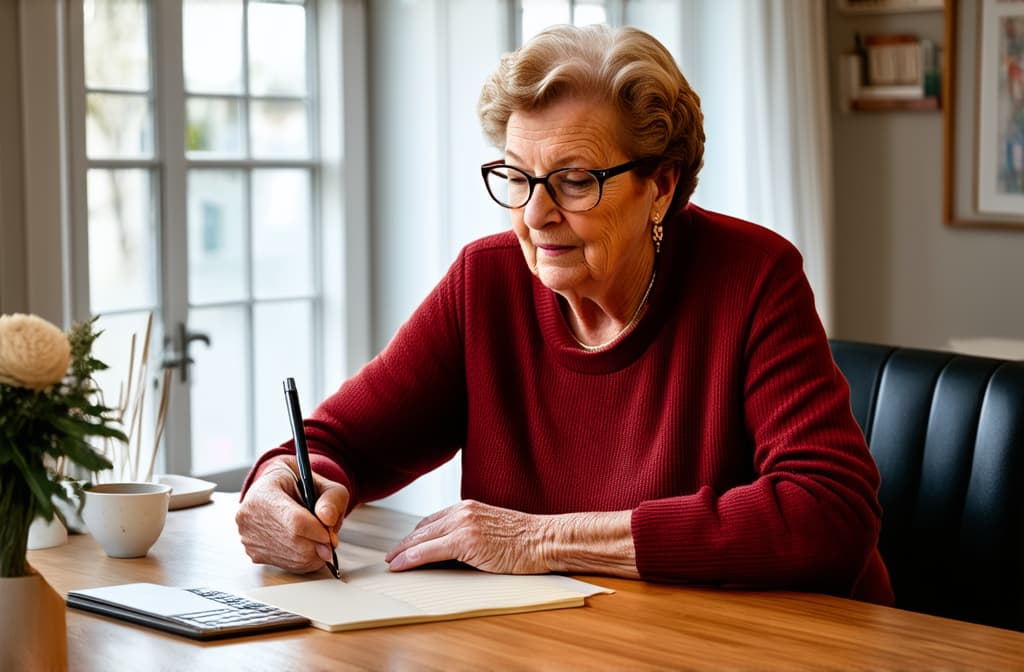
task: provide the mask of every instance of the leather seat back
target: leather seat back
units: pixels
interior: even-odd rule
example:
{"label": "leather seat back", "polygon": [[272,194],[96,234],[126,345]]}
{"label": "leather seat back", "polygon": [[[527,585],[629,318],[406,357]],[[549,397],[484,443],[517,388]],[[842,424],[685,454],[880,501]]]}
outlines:
{"label": "leather seat back", "polygon": [[880,550],[890,572],[898,607],[1024,631],[1024,362],[1013,362],[941,352],[832,340],[833,357],[850,384],[852,409],[882,474],[879,496],[883,509]]}

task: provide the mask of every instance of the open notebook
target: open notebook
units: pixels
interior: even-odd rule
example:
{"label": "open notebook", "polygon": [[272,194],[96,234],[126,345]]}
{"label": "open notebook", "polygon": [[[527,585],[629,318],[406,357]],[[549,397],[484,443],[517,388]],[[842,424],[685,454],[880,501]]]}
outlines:
{"label": "open notebook", "polygon": [[340,631],[394,625],[583,606],[587,597],[612,590],[559,575],[500,575],[465,569],[426,569],[392,573],[384,563],[361,567],[346,574],[346,582],[330,579],[307,581],[254,589],[246,592],[247,597],[308,618],[315,627],[329,631]]}

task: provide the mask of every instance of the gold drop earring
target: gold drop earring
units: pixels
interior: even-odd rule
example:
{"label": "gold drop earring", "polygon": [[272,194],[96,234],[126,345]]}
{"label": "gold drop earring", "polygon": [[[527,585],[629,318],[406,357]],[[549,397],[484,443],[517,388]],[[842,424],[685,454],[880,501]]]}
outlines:
{"label": "gold drop earring", "polygon": [[657,213],[654,214],[651,236],[655,246],[656,255],[660,253],[660,247],[663,236],[663,227],[660,222],[660,215]]}

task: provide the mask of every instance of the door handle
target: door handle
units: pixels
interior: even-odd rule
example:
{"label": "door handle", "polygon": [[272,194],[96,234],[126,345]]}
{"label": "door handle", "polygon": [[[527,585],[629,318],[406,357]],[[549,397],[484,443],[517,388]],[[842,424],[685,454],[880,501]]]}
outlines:
{"label": "door handle", "polygon": [[211,340],[208,334],[200,332],[190,332],[184,322],[178,322],[175,336],[165,338],[165,349],[169,346],[170,350],[165,356],[161,364],[161,368],[178,368],[180,372],[180,381],[185,384],[188,380],[188,367],[195,362],[189,355],[190,344],[196,341],[201,341],[209,348]]}

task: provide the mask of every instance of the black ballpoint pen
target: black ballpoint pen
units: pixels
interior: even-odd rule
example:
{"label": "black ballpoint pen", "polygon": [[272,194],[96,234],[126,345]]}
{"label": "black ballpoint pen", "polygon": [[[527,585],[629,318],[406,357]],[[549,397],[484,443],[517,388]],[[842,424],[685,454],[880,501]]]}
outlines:
{"label": "black ballpoint pen", "polygon": [[[290,377],[284,380],[283,384],[287,408],[295,445],[296,458],[298,465],[300,490],[306,507],[316,518],[315,505],[318,498],[312,475],[303,423],[303,418],[294,379]],[[333,563],[325,563],[335,578],[342,579],[335,549],[332,543],[332,555]]]}

